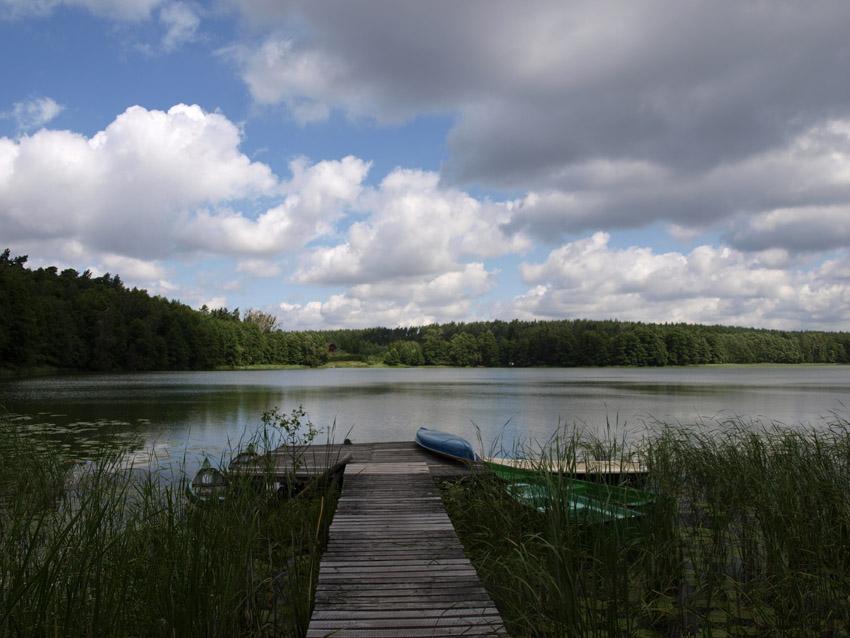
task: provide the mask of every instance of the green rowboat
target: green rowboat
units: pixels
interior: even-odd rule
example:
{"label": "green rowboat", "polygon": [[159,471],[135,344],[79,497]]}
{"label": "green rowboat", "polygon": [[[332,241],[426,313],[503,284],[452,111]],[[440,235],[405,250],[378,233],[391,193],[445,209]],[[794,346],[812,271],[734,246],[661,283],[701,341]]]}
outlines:
{"label": "green rowboat", "polygon": [[[508,492],[514,499],[541,511],[551,506],[552,493],[560,494],[566,499],[570,515],[583,516],[604,520],[631,518],[642,514],[656,501],[654,494],[628,486],[576,479],[571,471],[561,471],[545,466],[538,468],[528,461],[521,459],[500,459],[484,458],[483,462],[487,468],[508,484]],[[619,470],[611,474],[623,474]]]}
{"label": "green rowboat", "polygon": [[642,511],[621,506],[613,502],[589,497],[573,490],[574,485],[568,485],[561,494],[561,498],[556,497],[559,491],[550,486],[534,483],[515,482],[507,484],[507,492],[514,500],[539,512],[545,512],[555,508],[560,503],[566,517],[573,521],[589,523],[598,523],[621,520],[637,519],[643,515]]}

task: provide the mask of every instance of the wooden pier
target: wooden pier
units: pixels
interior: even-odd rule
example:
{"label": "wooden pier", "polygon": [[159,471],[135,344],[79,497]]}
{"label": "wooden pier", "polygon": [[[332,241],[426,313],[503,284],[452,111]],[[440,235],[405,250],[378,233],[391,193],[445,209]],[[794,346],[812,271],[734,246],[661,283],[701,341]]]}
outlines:
{"label": "wooden pier", "polygon": [[506,636],[501,617],[466,556],[445,510],[433,479],[460,476],[470,469],[425,452],[412,443],[381,443],[340,446],[311,446],[304,472],[333,464],[328,461],[347,455],[351,461],[345,466],[343,488],[330,529],[328,548],[321,561],[314,607],[307,638],[418,638],[428,636]]}
{"label": "wooden pier", "polygon": [[[298,454],[298,466],[294,474],[301,479],[307,479],[321,475],[340,461],[344,459],[353,464],[384,464],[425,463],[431,476],[438,478],[458,478],[470,472],[470,466],[455,462],[440,456],[428,453],[411,441],[405,442],[366,443],[353,444],[309,445]],[[282,475],[291,473],[291,453],[283,446],[272,453],[274,461],[272,473]],[[237,472],[264,474],[270,471],[263,464],[254,461],[239,465]]]}

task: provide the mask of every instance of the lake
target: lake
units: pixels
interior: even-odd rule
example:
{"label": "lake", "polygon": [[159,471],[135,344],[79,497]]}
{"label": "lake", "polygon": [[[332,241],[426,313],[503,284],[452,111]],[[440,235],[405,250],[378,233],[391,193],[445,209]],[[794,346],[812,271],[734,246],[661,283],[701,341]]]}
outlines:
{"label": "lake", "polygon": [[721,419],[738,415],[789,424],[824,428],[832,411],[850,418],[850,366],[744,366],[738,367],[523,369],[463,368],[403,368],[182,372],[63,376],[0,382],[0,403],[16,425],[26,432],[38,432],[82,459],[101,444],[119,442],[145,455],[153,448],[159,456],[181,459],[185,451],[188,466],[194,467],[204,453],[218,459],[226,448],[257,429],[263,411],[278,405],[285,411],[302,404],[315,425],[326,430],[335,421],[337,441],[347,436],[356,442],[411,440],[421,424],[477,439],[476,426],[487,447],[500,435],[508,449],[515,439],[547,439],[561,423],[574,424],[593,433],[605,432],[606,421],[618,425],[617,432],[638,439],[655,420],[691,424],[700,419]]}

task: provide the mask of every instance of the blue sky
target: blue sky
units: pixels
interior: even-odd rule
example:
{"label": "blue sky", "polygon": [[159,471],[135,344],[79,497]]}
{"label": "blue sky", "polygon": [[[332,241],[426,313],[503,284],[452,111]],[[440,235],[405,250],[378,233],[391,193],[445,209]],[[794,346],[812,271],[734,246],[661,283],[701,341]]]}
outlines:
{"label": "blue sky", "polygon": [[284,328],[355,327],[482,319],[610,318],[844,330],[850,307],[850,66],[845,34],[850,12],[846,2],[823,2],[815,13],[799,3],[678,2],[657,0],[589,2],[382,2],[235,0],[0,0],[0,242],[33,263],[120,274],[127,283],[189,303],[260,309],[275,313]]}

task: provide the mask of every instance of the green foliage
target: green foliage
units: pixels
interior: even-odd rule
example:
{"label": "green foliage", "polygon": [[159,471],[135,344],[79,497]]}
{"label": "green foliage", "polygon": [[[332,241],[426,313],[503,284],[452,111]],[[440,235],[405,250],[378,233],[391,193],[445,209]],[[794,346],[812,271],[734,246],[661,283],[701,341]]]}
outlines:
{"label": "green foliage", "polygon": [[297,475],[304,463],[304,458],[308,447],[321,432],[309,419],[303,406],[299,405],[288,414],[280,412],[279,408],[275,407],[263,413],[261,420],[263,428],[262,437],[266,448],[270,449],[284,446],[287,463],[287,471],[284,477],[284,488],[289,497],[294,496],[298,484]]}
{"label": "green foliage", "polygon": [[0,421],[0,447],[4,459],[0,473],[0,636],[103,637],[229,637],[304,636],[309,619],[318,564],[335,503],[334,488],[296,499],[271,499],[254,481],[269,482],[270,476],[251,479],[232,476],[227,498],[222,504],[194,506],[185,498],[186,479],[173,483],[168,476],[126,469],[118,456],[106,456],[82,465],[68,463],[57,449],[14,437]]}
{"label": "green foliage", "polygon": [[450,357],[449,346],[441,334],[439,327],[435,326],[425,330],[423,341],[423,353],[425,360],[428,365],[448,365],[450,362]]}
{"label": "green foliage", "polygon": [[388,365],[396,365],[415,366],[424,365],[425,361],[421,345],[414,341],[396,341],[390,344],[384,357],[384,362]]}
{"label": "green foliage", "polygon": [[450,358],[453,365],[462,367],[478,365],[481,359],[476,340],[472,335],[466,332],[461,332],[454,335],[451,340],[449,348]]}
{"label": "green foliage", "polygon": [[481,364],[488,367],[496,366],[499,362],[499,348],[495,337],[490,330],[486,330],[478,336],[477,345]]}
{"label": "green foliage", "polygon": [[334,361],[384,362],[389,365],[521,366],[653,366],[722,363],[850,363],[850,332],[796,332],[720,326],[579,320],[452,323],[431,326],[300,332],[286,332],[277,328],[274,315],[250,309],[241,317],[239,310],[201,308],[199,312],[179,303],[125,287],[117,276],[92,277],[90,273],[52,268],[26,269],[26,257],[12,257],[7,249],[0,256],[0,366],[9,368],[50,367],[84,370],[208,369],[223,366],[280,365],[320,366],[329,361],[328,344],[335,343]]}
{"label": "green foliage", "polygon": [[275,329],[274,316],[250,309],[241,320],[239,310],[201,308],[199,312],[177,302],[151,296],[143,290],[127,289],[117,276],[92,277],[88,272],[80,274],[70,269],[58,273],[56,268],[26,269],[26,257],[11,258],[8,249],[0,254],[0,367],[14,368],[43,367],[100,371],[135,370],[195,369],[262,364],[322,365],[327,359],[327,345],[322,334],[314,333],[286,333]]}
{"label": "green foliage", "polygon": [[850,622],[850,422],[837,417],[826,432],[808,432],[739,421],[717,422],[709,435],[706,427],[661,427],[657,434],[631,449],[616,441],[587,441],[570,430],[555,437],[548,447],[516,451],[527,458],[536,460],[537,481],[546,486],[554,504],[569,503],[571,483],[545,469],[553,466],[568,467],[588,457],[630,460],[635,453],[649,468],[644,488],[658,495],[655,504],[640,517],[592,524],[571,516],[555,505],[540,512],[511,500],[503,484],[490,472],[480,472],[462,482],[444,485],[444,499],[458,534],[513,635],[581,637],[612,636],[744,636],[797,637],[848,636]]}
{"label": "green foliage", "polygon": [[271,332],[277,328],[277,319],[275,316],[257,309],[249,309],[245,314],[243,320],[246,322],[256,324],[262,333],[267,333]]}
{"label": "green foliage", "polygon": [[573,320],[549,321],[498,321],[461,324],[453,323],[421,327],[377,328],[323,332],[326,341],[335,343],[347,352],[371,356],[380,353],[384,362],[390,365],[418,365],[403,360],[398,343],[416,343],[420,345],[425,365],[486,366],[651,366],[735,363],[850,363],[850,332],[796,332],[734,327],[681,324],[646,324],[637,322]]}

